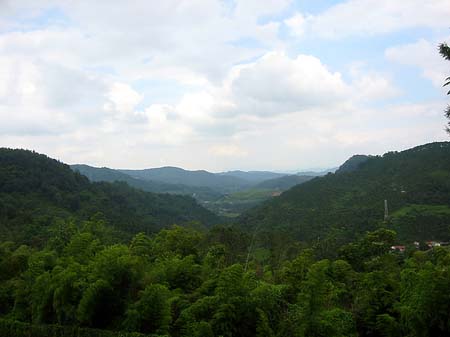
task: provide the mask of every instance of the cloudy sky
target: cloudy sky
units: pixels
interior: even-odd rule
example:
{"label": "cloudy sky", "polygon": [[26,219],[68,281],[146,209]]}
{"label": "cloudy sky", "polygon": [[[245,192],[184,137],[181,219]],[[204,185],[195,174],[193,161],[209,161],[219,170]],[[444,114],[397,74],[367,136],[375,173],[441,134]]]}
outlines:
{"label": "cloudy sky", "polygon": [[231,169],[295,170],[336,166],[353,154],[380,154],[390,150],[400,150],[428,142],[450,139],[443,130],[446,122],[443,112],[448,100],[442,87],[444,78],[450,74],[450,62],[443,60],[437,52],[437,45],[444,41],[450,42],[450,0],[325,0],[303,1],[275,0],[95,0],[0,0],[0,146],[32,149],[68,163],[81,163],[118,168],[143,168],[169,165],[216,171]]}

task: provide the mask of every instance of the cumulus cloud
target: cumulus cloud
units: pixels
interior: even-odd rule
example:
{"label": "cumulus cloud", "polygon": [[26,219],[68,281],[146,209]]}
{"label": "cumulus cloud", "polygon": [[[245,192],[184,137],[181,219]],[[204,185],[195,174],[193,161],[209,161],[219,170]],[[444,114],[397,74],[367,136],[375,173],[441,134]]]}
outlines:
{"label": "cumulus cloud", "polygon": [[329,71],[318,58],[307,55],[299,55],[294,58],[290,58],[285,53],[267,53],[255,63],[240,68],[236,77],[232,80],[231,87],[233,96],[241,102],[241,106],[235,109],[240,112],[252,114],[269,115],[297,111],[308,107],[325,106],[335,103],[343,98],[348,92],[348,87],[343,81],[340,73]]}
{"label": "cumulus cloud", "polygon": [[132,113],[135,109],[137,105],[141,102],[142,96],[134,90],[128,85],[123,83],[118,82],[114,82],[111,86],[109,91],[107,95],[112,104],[106,106],[107,109],[113,109],[121,113]]}
{"label": "cumulus cloud", "polygon": [[[438,130],[443,102],[418,106],[368,108],[379,102],[387,102],[403,92],[394,86],[389,74],[366,66],[352,67],[351,71],[326,64],[320,56],[288,51],[299,50],[286,45],[289,41],[283,38],[283,25],[289,26],[293,35],[312,34],[318,38],[380,33],[411,27],[441,27],[440,18],[449,16],[443,1],[432,1],[409,6],[403,1],[394,2],[367,0],[345,2],[316,15],[292,12],[286,20],[282,19],[292,6],[290,0],[250,0],[220,1],[210,0],[150,2],[146,0],[137,0],[130,3],[110,1],[7,0],[0,3],[0,144],[32,148],[68,162],[83,162],[94,165],[118,167],[145,167],[161,165],[177,165],[189,168],[206,168],[220,171],[226,168],[259,169],[281,169],[312,166],[332,166],[354,152],[388,150],[392,144],[408,145],[431,137],[429,130]],[[414,53],[409,64],[424,67],[424,77],[437,79],[440,68],[424,65],[430,54],[423,52],[432,45],[421,44],[416,46],[400,46],[385,52],[389,60],[399,62],[405,53]],[[140,83],[173,82],[173,90],[159,97],[155,86],[143,87]],[[410,125],[399,126],[407,108],[415,117],[408,119]],[[374,9],[367,18],[367,9],[371,5]]]}
{"label": "cumulus cloud", "polygon": [[270,118],[281,114],[296,113],[305,115],[313,111],[317,114],[332,116],[338,114],[341,108],[364,101],[392,98],[399,94],[399,90],[395,88],[389,78],[379,73],[359,70],[352,72],[352,81],[346,82],[342,77],[341,73],[331,71],[317,57],[300,54],[293,58],[282,52],[270,52],[250,64],[234,66],[221,86],[211,86],[206,90],[185,95],[179,104],[173,107],[174,115],[193,124],[206,124],[210,126],[216,122],[220,122],[240,116],[260,118]]}

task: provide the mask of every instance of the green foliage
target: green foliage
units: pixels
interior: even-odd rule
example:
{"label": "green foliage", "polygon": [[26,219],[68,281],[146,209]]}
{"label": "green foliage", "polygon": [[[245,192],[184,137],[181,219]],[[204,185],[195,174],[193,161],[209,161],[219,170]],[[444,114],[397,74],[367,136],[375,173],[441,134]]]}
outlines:
{"label": "green foliage", "polygon": [[412,242],[417,240],[417,238],[423,241],[429,240],[446,241],[450,241],[450,207],[447,205],[410,205],[400,209],[391,216],[390,223],[390,227],[399,233],[401,233],[400,239],[405,242]]}
{"label": "green foliage", "polygon": [[115,305],[114,301],[115,299],[114,293],[112,287],[104,280],[100,279],[91,284],[85,291],[79,303],[77,311],[77,319],[82,325],[95,327],[98,328],[106,328],[111,323],[112,319],[116,313],[114,309]]}
{"label": "green foliage", "polygon": [[165,257],[174,255],[184,257],[190,255],[198,255],[198,246],[203,236],[198,231],[191,229],[178,226],[174,226],[169,230],[161,230],[155,237],[152,252],[153,256],[160,257]]}
{"label": "green foliage", "polygon": [[[265,215],[257,219],[262,226],[248,232],[235,225],[194,229],[194,225],[166,227],[153,235],[145,228],[136,234],[132,216],[127,223],[128,235],[113,229],[118,223],[108,218],[111,214],[127,212],[127,207],[109,211],[109,215],[91,214],[80,215],[86,208],[63,206],[69,194],[80,200],[97,188],[73,173],[68,174],[67,181],[58,177],[62,164],[47,177],[48,158],[33,159],[29,165],[37,165],[40,178],[53,182],[48,187],[23,185],[15,178],[22,170],[13,165],[2,171],[15,183],[6,183],[1,189],[15,189],[18,198],[10,198],[11,193],[0,192],[8,203],[0,217],[2,229],[9,239],[15,237],[13,222],[35,238],[27,245],[23,241],[0,240],[0,336],[137,337],[143,333],[177,337],[208,336],[251,337],[316,337],[379,336],[438,337],[450,335],[450,247],[430,247],[422,245],[423,252],[411,246],[404,252],[393,252],[390,247],[404,240],[445,239],[448,234],[448,159],[441,154],[448,155],[448,143],[438,143],[409,152],[368,159],[351,172],[318,178],[288,192],[276,205],[290,210],[287,214],[278,213],[279,226],[268,228]],[[105,203],[107,208],[124,203],[121,193],[109,186],[114,202],[103,194],[94,203]],[[391,215],[386,221],[374,220],[382,216],[384,195],[390,194]],[[301,243],[283,223],[286,219],[300,225]],[[38,206],[41,219],[31,212],[28,218],[13,212]],[[17,206],[16,201],[28,201],[37,196],[42,203]],[[48,223],[55,211],[65,215]],[[401,167],[409,176],[405,177],[397,171]],[[30,154],[19,152],[25,162]],[[369,179],[378,175],[380,179],[374,182]],[[126,197],[135,198],[136,194],[131,192]],[[37,184],[32,177],[28,183]]]}
{"label": "green foliage", "polygon": [[228,175],[215,174],[202,170],[194,171],[190,171],[175,167],[162,167],[160,168],[156,168],[140,170],[121,170],[121,172],[146,181],[156,181],[171,184],[180,184],[191,187],[205,187],[218,192],[225,193],[229,193],[250,185],[248,181],[234,176]]}
{"label": "green foliage", "polygon": [[180,183],[173,183],[172,179],[167,182],[149,179],[136,178],[133,171],[128,171],[124,173],[120,171],[107,168],[98,168],[85,165],[71,165],[71,169],[84,175],[94,182],[114,182],[118,181],[125,182],[132,187],[143,190],[144,191],[158,193],[166,193],[178,195],[182,195],[195,196],[196,199],[200,201],[213,201],[221,197],[221,193],[207,186],[190,186]]}
{"label": "green foliage", "polygon": [[0,148],[0,241],[10,240],[42,247],[50,237],[54,249],[60,249],[77,229],[76,224],[96,217],[100,212],[106,222],[110,224],[115,230],[123,233],[155,232],[162,228],[176,223],[185,224],[195,221],[200,221],[207,225],[219,222],[219,218],[201,206],[192,198],[187,196],[150,193],[135,189],[123,182],[105,183],[107,182],[90,183],[88,179],[80,174],[71,170],[69,166],[47,157],[30,151]]}
{"label": "green foliage", "polygon": [[[446,44],[448,43],[441,43],[439,46],[439,52],[444,59],[449,60],[450,60],[450,47]],[[445,111],[445,114],[448,119],[450,119],[450,105],[448,105]],[[450,76],[445,79],[444,86],[443,84],[444,87],[450,85]],[[449,134],[450,132],[450,122],[448,122],[447,127],[446,129]],[[450,95],[450,89],[447,93],[447,95]]]}
{"label": "green foliage", "polygon": [[170,294],[169,290],[163,285],[156,284],[148,286],[141,292],[139,300],[129,307],[126,313],[124,324],[126,330],[133,331],[139,331],[145,333],[152,333],[165,334],[168,332],[169,324],[171,319],[169,302],[168,301]]}
{"label": "green foliage", "polygon": [[277,196],[282,192],[302,183],[306,182],[314,178],[313,176],[297,175],[288,175],[279,177],[271,179],[265,180],[251,187],[232,193],[227,194],[214,200],[208,200],[208,202],[203,204],[208,208],[212,210],[217,214],[229,217],[235,217],[248,210],[260,204],[265,201]]}
{"label": "green foliage", "polygon": [[[117,332],[84,328],[72,326],[44,325],[34,325],[21,322],[0,319],[0,336],[21,337],[98,337],[143,337],[150,336],[134,332],[133,333]],[[151,335],[154,337],[159,337],[156,335]]]}
{"label": "green foliage", "polygon": [[[416,205],[439,207],[447,207],[450,199],[450,142],[443,142],[423,145],[401,152],[391,152],[383,155],[366,158],[350,171],[327,175],[304,183],[285,192],[281,195],[246,213],[238,221],[242,227],[254,229],[285,230],[297,239],[306,242],[326,240],[331,233],[338,233],[337,241],[351,241],[366,232],[375,230],[381,226],[390,226],[390,218],[384,224],[384,201],[387,200],[390,214],[394,215],[398,210]],[[416,216],[415,222],[419,225],[409,226],[393,222],[392,228],[398,230],[399,239],[421,241],[434,237],[445,242],[450,232],[444,226],[447,220],[440,215],[432,221],[436,222],[425,232],[423,228],[430,217],[429,213],[420,211],[416,214],[409,212],[410,216]]]}
{"label": "green foliage", "polygon": [[[128,244],[108,244],[100,221],[86,226],[57,245],[39,251],[5,242],[0,245],[0,260],[3,266],[11,269],[11,273],[3,273],[0,282],[1,314],[6,320],[0,322],[0,331],[8,331],[8,336],[50,335],[81,336],[85,333],[101,336],[121,336],[120,330],[180,337],[185,336],[270,336],[274,337],[297,336],[305,337],[384,336],[447,336],[450,332],[450,296],[446,296],[450,283],[450,249],[438,246],[430,251],[399,255],[390,251],[390,246],[396,242],[396,234],[392,230],[378,229],[341,248],[338,259],[318,259],[314,248],[303,249],[297,256],[271,268],[270,278],[261,269],[258,257],[251,258],[248,269],[244,271],[245,245],[234,256],[242,263],[232,263],[233,259],[226,258],[228,235],[239,237],[237,230],[216,229],[207,234],[183,227],[174,227],[151,237],[141,233],[135,236]],[[95,328],[103,330],[83,330]]]}

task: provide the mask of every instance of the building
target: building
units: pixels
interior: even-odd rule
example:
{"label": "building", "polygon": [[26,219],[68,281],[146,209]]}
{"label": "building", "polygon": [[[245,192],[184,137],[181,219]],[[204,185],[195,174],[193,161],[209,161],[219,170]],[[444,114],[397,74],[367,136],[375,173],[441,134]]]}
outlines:
{"label": "building", "polygon": [[392,251],[403,252],[401,253],[405,252],[406,247],[403,245],[397,245],[395,246],[391,246],[391,251]]}

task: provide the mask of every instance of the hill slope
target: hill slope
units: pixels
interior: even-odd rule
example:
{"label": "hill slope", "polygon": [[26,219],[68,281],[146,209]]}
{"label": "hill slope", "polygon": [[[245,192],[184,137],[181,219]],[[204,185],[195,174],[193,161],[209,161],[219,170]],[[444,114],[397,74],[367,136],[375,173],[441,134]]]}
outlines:
{"label": "hill slope", "polygon": [[220,173],[219,174],[219,175],[226,176],[231,176],[239,178],[255,184],[259,183],[266,180],[273,179],[285,176],[286,174],[267,171],[247,171],[236,170],[232,171],[228,171]]}
{"label": "hill slope", "polygon": [[105,219],[118,230],[125,232],[134,233],[141,231],[152,232],[169,225],[176,223],[181,224],[193,221],[200,221],[207,225],[219,221],[218,217],[202,207],[191,197],[165,194],[156,194],[137,190],[124,183],[92,183],[85,177],[78,173],[72,171],[69,166],[43,155],[31,151],[0,148],[0,238],[4,240],[11,238],[18,242],[45,239],[47,226],[52,225],[60,219],[71,219],[81,220],[90,218],[98,213],[102,213]]}
{"label": "hill slope", "polygon": [[301,184],[310,180],[316,177],[311,176],[294,175],[283,176],[278,178],[270,179],[262,182],[255,186],[255,188],[264,189],[273,189],[283,191],[291,188],[296,185]]}
{"label": "hill slope", "polygon": [[[389,152],[382,156],[371,157],[359,165],[354,171],[331,174],[310,181],[286,191],[278,198],[269,201],[261,206],[246,213],[239,219],[242,224],[249,227],[286,229],[298,238],[306,241],[325,237],[332,232],[350,239],[355,234],[376,228],[384,219],[384,200],[388,201],[389,209],[392,215],[387,224],[399,232],[399,237],[405,240],[420,239],[450,239],[450,212],[446,212],[450,204],[450,142],[442,142],[423,145],[401,152]],[[407,212],[414,205],[422,205],[413,209],[428,209],[429,217],[423,217],[413,226],[410,221],[398,221],[399,215],[406,216],[414,213]],[[432,217],[430,208],[437,205],[443,206]]]}
{"label": "hill slope", "polygon": [[188,195],[200,200],[217,200],[223,195],[207,187],[193,186],[189,186],[181,184],[172,184],[159,181],[147,180],[135,178],[123,172],[105,167],[99,168],[86,165],[71,165],[70,167],[74,170],[88,177],[90,181],[99,182],[101,181],[108,182],[122,181],[133,187],[149,192]]}
{"label": "hill slope", "polygon": [[221,193],[228,193],[243,189],[251,185],[251,183],[243,179],[232,176],[216,174],[202,170],[190,171],[175,167],[163,167],[140,170],[120,170],[120,172],[130,175],[134,178],[162,182],[172,184],[180,184],[190,186],[203,187],[207,187]]}
{"label": "hill slope", "polygon": [[363,155],[353,155],[353,156],[343,163],[335,172],[336,173],[352,172],[358,169],[360,165],[367,161],[370,157],[371,156]]}

